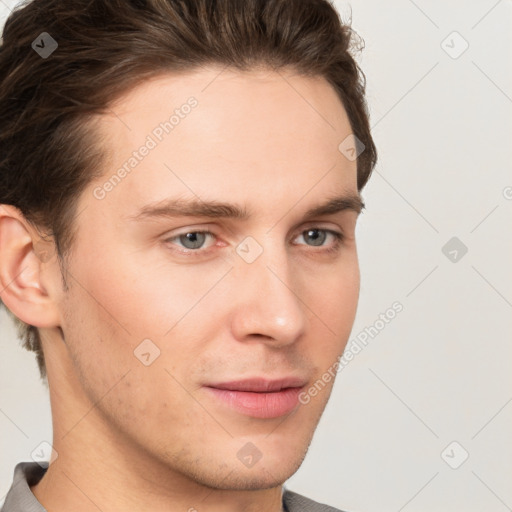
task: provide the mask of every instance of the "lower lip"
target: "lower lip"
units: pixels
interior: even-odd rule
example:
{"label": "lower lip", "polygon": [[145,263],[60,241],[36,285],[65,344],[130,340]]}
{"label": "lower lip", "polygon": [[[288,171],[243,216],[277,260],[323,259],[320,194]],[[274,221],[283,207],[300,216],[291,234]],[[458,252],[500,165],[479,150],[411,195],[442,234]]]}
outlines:
{"label": "lower lip", "polygon": [[237,391],[206,387],[214,396],[226,404],[231,408],[245,415],[257,418],[276,418],[287,414],[293,411],[298,405],[298,396],[303,388],[301,387],[288,388],[275,392],[255,392]]}

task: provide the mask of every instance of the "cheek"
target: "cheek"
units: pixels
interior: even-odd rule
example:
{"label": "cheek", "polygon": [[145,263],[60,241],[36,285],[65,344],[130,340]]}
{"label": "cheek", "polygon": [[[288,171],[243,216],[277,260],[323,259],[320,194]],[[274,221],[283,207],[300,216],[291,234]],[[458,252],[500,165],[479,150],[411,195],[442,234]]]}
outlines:
{"label": "cheek", "polygon": [[359,266],[356,254],[351,252],[341,257],[338,263],[320,270],[312,268],[309,272],[302,272],[302,288],[309,299],[308,304],[314,312],[322,318],[329,318],[331,322],[345,324],[355,313],[359,296],[360,280]]}
{"label": "cheek", "polygon": [[[317,356],[322,358],[324,362],[331,363],[341,354],[349,338],[354,322],[357,310],[360,286],[360,279],[359,268],[356,255],[340,261],[340,265],[327,271],[304,287],[305,302],[309,308],[308,315],[311,319],[311,324],[313,331],[307,339],[315,339],[315,346],[318,347]],[[315,332],[324,334],[319,336]]]}
{"label": "cheek", "polygon": [[[174,382],[166,370],[176,375],[180,382],[186,382],[186,369],[192,367],[204,344],[203,340],[213,338],[213,332],[218,326],[219,298],[215,291],[209,292],[229,268],[225,262],[217,268],[189,266],[178,270],[156,263],[142,266],[136,261],[123,258],[115,265],[116,259],[106,254],[103,263],[89,261],[86,266],[72,270],[77,282],[71,282],[72,288],[63,303],[67,311],[64,332],[69,335],[70,351],[75,366],[82,376],[82,380],[95,388],[97,393],[110,388],[128,371],[133,379],[140,373],[139,387],[131,387],[129,391],[134,393],[152,379],[164,389]],[[146,366],[137,358],[148,354],[150,365]]]}
{"label": "cheek", "polygon": [[356,260],[352,266],[346,269],[340,282],[334,284],[334,299],[332,303],[330,312],[335,318],[338,317],[340,324],[348,329],[347,335],[349,334],[356,314],[359,296],[360,286],[360,280],[359,267]]}
{"label": "cheek", "polygon": [[[177,348],[170,337],[166,339],[153,335],[156,325],[151,321],[145,324],[145,317],[137,315],[141,331],[146,334],[145,338],[134,332],[127,332],[122,326],[124,318],[115,307],[107,311],[107,295],[102,295],[103,307],[97,302],[81,289],[75,289],[69,298],[64,328],[73,371],[77,377],[76,385],[82,388],[89,401],[97,405],[97,409],[124,429],[128,423],[134,426],[128,430],[145,429],[143,423],[149,419],[169,423],[182,421],[186,423],[192,422],[192,415],[201,412],[190,407],[190,397],[185,388],[189,388],[186,370],[193,362],[193,355],[182,346]],[[144,351],[139,351],[142,339],[154,340],[154,344],[145,345]],[[144,364],[144,353],[149,353],[149,364]],[[112,318],[114,313],[118,314],[117,319]],[[191,411],[184,414],[183,410]]]}
{"label": "cheek", "polygon": [[[156,338],[161,339],[171,335],[173,331],[181,326],[182,322],[198,316],[200,310],[215,301],[220,289],[216,285],[230,269],[231,265],[220,258],[207,264],[180,264],[166,260],[163,249],[123,258],[118,264],[103,267],[101,272],[89,275],[88,283],[97,301],[126,329],[134,339]],[[115,257],[110,257],[110,261],[116,261]]]}
{"label": "cheek", "polygon": [[109,309],[108,304],[103,296],[93,296],[90,290],[85,291],[76,282],[69,292],[66,301],[63,329],[67,347],[73,369],[90,399],[94,403],[102,395],[118,383],[133,363],[133,352],[130,335],[122,328],[122,318],[116,317],[115,312]]}

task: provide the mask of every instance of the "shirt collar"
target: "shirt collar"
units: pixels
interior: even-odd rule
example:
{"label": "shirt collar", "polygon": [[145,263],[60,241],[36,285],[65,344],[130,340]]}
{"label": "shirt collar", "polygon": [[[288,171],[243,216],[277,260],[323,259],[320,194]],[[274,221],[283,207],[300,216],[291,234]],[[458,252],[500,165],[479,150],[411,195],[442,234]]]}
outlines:
{"label": "shirt collar", "polygon": [[47,469],[48,465],[43,463],[31,462],[20,462],[15,466],[12,485],[6,496],[1,512],[47,512],[32,492],[30,488],[41,480]]}

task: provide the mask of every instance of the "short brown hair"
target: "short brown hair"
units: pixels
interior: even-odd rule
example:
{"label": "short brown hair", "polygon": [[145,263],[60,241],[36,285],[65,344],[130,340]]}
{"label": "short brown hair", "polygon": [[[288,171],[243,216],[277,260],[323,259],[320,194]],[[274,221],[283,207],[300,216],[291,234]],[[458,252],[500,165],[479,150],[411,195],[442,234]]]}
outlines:
{"label": "short brown hair", "polygon": [[[9,204],[18,208],[30,223],[51,235],[61,265],[73,242],[77,199],[89,182],[103,174],[106,152],[95,136],[93,117],[107,111],[109,104],[133,87],[149,78],[169,72],[191,71],[205,65],[217,64],[241,70],[267,66],[277,70],[291,68],[306,76],[324,77],[335,89],[347,112],[353,133],[364,145],[364,150],[357,159],[357,186],[360,191],[368,180],[377,160],[377,153],[370,131],[368,110],[365,98],[366,79],[351,53],[362,48],[362,41],[348,24],[343,23],[336,9],[329,0],[33,0],[19,5],[10,15],[5,23],[0,51],[0,204]],[[46,379],[46,370],[38,328],[23,323],[12,314],[25,348],[36,352],[41,378]],[[54,52],[44,58],[31,46],[41,38],[42,31],[47,33],[59,44]]]}

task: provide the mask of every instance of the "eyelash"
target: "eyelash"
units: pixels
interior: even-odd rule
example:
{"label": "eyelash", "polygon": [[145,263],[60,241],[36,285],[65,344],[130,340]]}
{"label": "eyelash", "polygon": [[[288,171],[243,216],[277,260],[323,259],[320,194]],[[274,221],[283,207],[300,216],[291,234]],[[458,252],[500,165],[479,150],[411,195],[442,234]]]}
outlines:
{"label": "eyelash", "polygon": [[[343,233],[332,230],[320,228],[314,226],[309,228],[308,228],[299,233],[300,236],[310,230],[321,231],[331,234],[335,238],[333,246],[320,252],[331,254],[338,251],[345,238]],[[201,248],[195,249],[186,249],[185,251],[181,250],[173,249],[172,250],[188,257],[202,256],[210,250]],[[217,236],[212,231],[206,230],[189,230],[178,234],[164,240],[164,242],[171,242],[184,235],[192,233],[197,234],[203,234]],[[299,244],[303,246],[308,244]],[[316,246],[320,248],[324,246]],[[315,247],[314,245],[309,247]]]}

